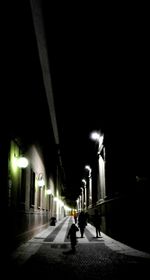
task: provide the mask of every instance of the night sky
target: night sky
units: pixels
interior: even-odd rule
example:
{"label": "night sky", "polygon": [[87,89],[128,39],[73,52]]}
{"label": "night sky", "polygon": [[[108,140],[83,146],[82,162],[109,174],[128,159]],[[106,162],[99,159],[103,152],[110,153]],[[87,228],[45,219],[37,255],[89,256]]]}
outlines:
{"label": "night sky", "polygon": [[72,193],[77,193],[81,185],[81,179],[85,174],[84,165],[93,163],[95,155],[95,147],[89,138],[90,132],[94,130],[99,130],[104,133],[106,145],[106,155],[108,148],[111,158],[112,172],[118,168],[118,176],[124,176],[128,168],[130,176],[134,178],[138,174],[142,176],[148,176],[149,149],[149,138],[148,134],[149,120],[149,104],[148,100],[149,86],[149,72],[148,68],[149,60],[149,43],[147,33],[148,31],[146,15],[136,7],[129,9],[127,13],[121,9],[120,12],[111,13],[109,9],[103,15],[102,10],[87,6],[83,9],[76,6],[68,12],[64,8],[63,11],[54,8],[45,4],[45,24],[47,32],[47,40],[49,48],[50,66],[52,78],[54,95],[60,135],[60,140],[62,147],[62,157],[64,164],[68,181],[68,187]]}
{"label": "night sky", "polygon": [[[142,176],[148,176],[149,156],[149,103],[148,99],[149,91],[149,40],[148,19],[141,7],[132,7],[128,10],[122,9],[116,11],[114,7],[108,7],[105,11],[93,5],[84,7],[74,6],[67,7],[63,4],[55,7],[48,1],[43,1],[42,5],[43,9],[50,68],[59,131],[61,154],[66,176],[67,191],[70,197],[75,199],[80,192],[81,180],[85,174],[84,165],[91,164],[95,161],[96,151],[95,145],[89,137],[92,130],[99,130],[104,134],[106,147],[111,155],[112,170],[117,167],[122,176],[125,172],[127,165],[131,175],[135,177],[138,173]],[[24,93],[28,87],[27,83],[32,84],[32,79],[39,82],[39,73],[33,71],[36,67],[36,51],[32,43],[35,39],[30,27],[29,10],[26,5],[20,3],[17,10],[13,3],[5,19],[4,31],[5,35],[3,42],[7,41],[7,50],[5,49],[7,56],[7,66],[6,77],[11,77],[11,84],[13,91],[17,88],[18,93],[20,88]],[[29,82],[24,78],[29,75]],[[35,89],[40,91],[40,86]],[[34,123],[37,120],[34,115]],[[24,12],[19,14],[18,10]]]}

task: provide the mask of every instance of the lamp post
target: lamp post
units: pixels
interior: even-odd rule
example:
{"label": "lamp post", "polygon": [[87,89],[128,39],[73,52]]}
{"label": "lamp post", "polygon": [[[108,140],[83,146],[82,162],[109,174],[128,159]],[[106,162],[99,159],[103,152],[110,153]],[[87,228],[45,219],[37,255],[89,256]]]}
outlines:
{"label": "lamp post", "polygon": [[[105,177],[105,148],[103,143],[104,137],[104,135],[98,132],[94,132],[92,133],[91,134],[91,139],[97,142],[98,146],[98,153],[97,151],[98,156],[98,160],[99,176],[99,181],[100,185],[98,191],[98,200],[104,200],[104,199],[106,195]],[[102,154],[102,150],[103,152],[103,157]]]}
{"label": "lamp post", "polygon": [[88,203],[90,207],[92,204],[92,179],[91,174],[92,170],[88,164],[87,166],[86,164],[85,169],[89,171],[88,178],[89,176],[89,190]]}
{"label": "lamp post", "polygon": [[84,200],[83,205],[83,209],[85,209],[86,211],[87,207],[87,190],[86,185],[87,183],[85,179],[82,179],[82,181],[84,185],[84,189],[83,202]]}
{"label": "lamp post", "polygon": [[80,198],[80,202],[81,208],[80,206],[81,212],[84,208],[84,190],[82,186],[81,188],[81,193]]}
{"label": "lamp post", "polygon": [[76,204],[77,212],[79,212],[79,196],[76,201]]}
{"label": "lamp post", "polygon": [[82,195],[79,195],[79,213],[81,211],[82,207]]}

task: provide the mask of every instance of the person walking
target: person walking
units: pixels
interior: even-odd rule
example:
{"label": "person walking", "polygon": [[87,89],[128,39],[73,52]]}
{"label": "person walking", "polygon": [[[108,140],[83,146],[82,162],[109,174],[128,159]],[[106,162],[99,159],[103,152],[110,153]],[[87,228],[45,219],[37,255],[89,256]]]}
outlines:
{"label": "person walking", "polygon": [[101,216],[99,214],[97,209],[95,209],[95,213],[93,218],[93,222],[96,232],[96,238],[101,237]]}
{"label": "person walking", "polygon": [[74,221],[76,225],[77,223],[77,214],[78,213],[74,212]]}
{"label": "person walking", "polygon": [[76,251],[76,247],[77,241],[76,232],[79,231],[78,226],[77,228],[76,224],[73,223],[70,228],[68,233],[67,238],[70,238],[72,251],[74,253]]}
{"label": "person walking", "polygon": [[83,211],[81,211],[78,218],[78,225],[80,229],[81,237],[82,239],[83,237],[85,228],[87,224],[87,220],[86,222],[87,219]]}

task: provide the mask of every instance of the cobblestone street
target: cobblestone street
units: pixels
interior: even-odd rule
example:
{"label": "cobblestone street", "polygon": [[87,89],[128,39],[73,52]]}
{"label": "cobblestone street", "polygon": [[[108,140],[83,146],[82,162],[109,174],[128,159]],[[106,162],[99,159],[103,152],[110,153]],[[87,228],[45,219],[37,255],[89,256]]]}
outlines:
{"label": "cobblestone street", "polygon": [[[65,279],[126,279],[129,277],[133,277],[133,279],[140,276],[143,279],[149,279],[150,274],[149,270],[150,260],[131,256],[127,256],[123,254],[117,253],[108,248],[103,244],[81,244],[77,246],[77,251],[75,254],[69,253],[69,249],[69,245],[64,246],[59,244],[55,245],[43,244],[35,254],[30,257],[24,265],[20,266],[13,266],[14,276],[19,278],[21,275],[27,277],[30,275],[39,278],[45,275],[50,277],[52,275],[58,279],[57,277]],[[68,252],[66,255],[64,252]]]}
{"label": "cobblestone street", "polygon": [[[88,242],[86,235],[82,240],[78,235],[78,242],[76,250],[76,253],[73,254],[70,249],[70,242],[63,242],[59,243],[59,239],[65,236],[64,232],[66,231],[68,224],[70,224],[71,220],[70,218],[66,219],[55,227],[49,227],[49,229],[42,232],[34,238],[20,247],[14,254],[13,260],[11,260],[9,272],[11,271],[16,280],[23,276],[27,279],[30,276],[39,279],[45,276],[50,277],[52,276],[57,278],[82,280],[87,279],[128,279],[129,276],[134,278],[139,277],[143,279],[149,279],[150,275],[149,266],[150,268],[150,255],[146,253],[136,250],[112,239],[102,233],[102,238],[96,239],[94,236],[94,228],[88,224],[87,231],[93,234],[93,241]],[[48,237],[54,235],[55,237],[53,242],[48,242]]]}

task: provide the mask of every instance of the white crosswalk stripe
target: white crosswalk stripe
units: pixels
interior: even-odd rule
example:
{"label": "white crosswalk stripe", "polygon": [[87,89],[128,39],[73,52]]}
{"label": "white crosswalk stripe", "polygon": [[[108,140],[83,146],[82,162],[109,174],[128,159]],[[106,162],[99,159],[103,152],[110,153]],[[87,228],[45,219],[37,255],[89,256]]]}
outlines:
{"label": "white crosswalk stripe", "polygon": [[69,217],[63,225],[60,231],[56,236],[53,242],[56,243],[63,243],[65,239],[66,235],[69,222]]}
{"label": "white crosswalk stripe", "polygon": [[[71,223],[75,221],[69,217],[64,219],[64,222],[61,227],[61,223],[63,222],[62,220],[57,222],[56,226],[50,226],[45,230],[42,231],[33,238],[26,243],[20,246],[14,253],[13,258],[17,258],[21,256],[20,262],[23,262],[27,260],[31,255],[35,254],[43,243],[48,244],[51,246],[65,246],[65,245],[70,247],[70,243],[69,238],[66,243],[66,238],[67,232]],[[78,245],[81,244],[89,244],[100,243],[119,253],[125,254],[126,255],[142,257],[150,259],[150,254],[140,251],[126,245],[111,238],[102,232],[101,231],[102,238],[96,238],[95,235],[95,229],[92,225],[88,223],[86,227],[91,236],[88,241],[88,237],[84,234],[84,238],[80,238],[80,231],[77,232],[77,240]],[[45,243],[45,238],[54,233],[54,237],[52,240],[54,241],[46,241]],[[57,231],[57,227],[59,227],[60,225],[61,229],[57,232],[56,233],[56,237],[55,234],[55,230]]]}
{"label": "white crosswalk stripe", "polygon": [[[69,225],[72,225],[70,224],[75,222],[74,221],[73,217],[68,217],[65,221],[61,228],[52,241],[45,241],[48,243],[70,243],[70,239],[66,240],[67,231],[69,230]],[[92,225],[88,223],[86,227],[91,234],[93,238],[94,239],[88,240],[88,239],[86,235],[86,231],[85,230],[84,237],[82,238],[81,239],[80,228],[76,235],[78,243],[94,243],[100,240],[97,239],[96,241],[96,237],[94,240],[95,234],[95,229]],[[35,238],[44,238],[48,237],[51,233],[53,233],[56,228],[59,227],[59,226],[62,221],[57,223],[55,227],[49,226],[50,227],[46,230],[41,233],[43,234],[39,234],[34,237]]]}

